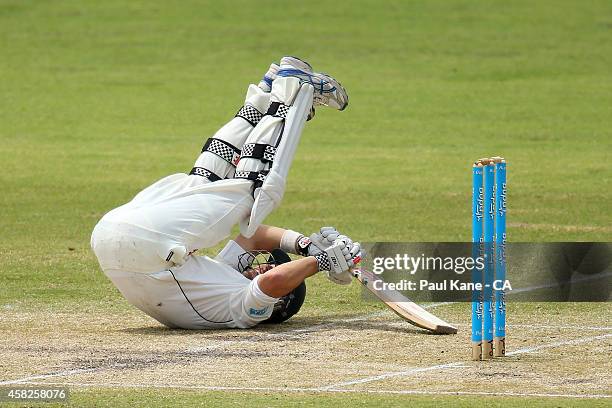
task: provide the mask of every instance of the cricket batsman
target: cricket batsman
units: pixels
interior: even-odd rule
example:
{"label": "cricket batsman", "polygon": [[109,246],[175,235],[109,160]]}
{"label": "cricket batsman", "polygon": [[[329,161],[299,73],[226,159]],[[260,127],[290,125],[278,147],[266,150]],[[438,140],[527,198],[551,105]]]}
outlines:
{"label": "cricket batsman", "polygon": [[[314,72],[309,64],[295,57],[283,57],[279,65],[272,64],[260,83],[248,87],[245,102],[234,118],[208,139],[189,174],[174,174],[159,180],[139,193],[129,202],[105,214],[92,231],[91,244],[102,270],[131,304],[168,327],[190,329],[221,328],[250,328],[262,322],[282,322],[298,312],[305,297],[305,279],[322,270],[334,283],[346,284],[351,282],[350,270],[362,257],[360,244],[326,226],[308,238],[298,232],[261,224],[280,203],[284,193],[288,173],[306,121],[314,115],[314,106],[325,105],[342,111],[348,104],[348,96],[341,84],[329,75]],[[215,258],[195,255],[197,250],[215,246],[230,235],[232,227],[239,224],[241,233],[226,245]],[[272,251],[272,264],[253,265],[255,250]],[[301,255],[301,259],[291,261],[286,253]]]}

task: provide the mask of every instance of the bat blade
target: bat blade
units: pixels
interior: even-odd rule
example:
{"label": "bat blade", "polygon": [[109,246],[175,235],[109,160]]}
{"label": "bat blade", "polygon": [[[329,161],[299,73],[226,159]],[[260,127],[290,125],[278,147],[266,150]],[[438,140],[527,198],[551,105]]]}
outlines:
{"label": "bat blade", "polygon": [[375,281],[383,281],[379,276],[371,272],[361,269],[353,271],[353,273],[356,279],[371,292],[388,307],[403,319],[414,325],[437,334],[457,334],[457,328],[432,314],[397,291],[389,290],[379,290],[375,289]]}

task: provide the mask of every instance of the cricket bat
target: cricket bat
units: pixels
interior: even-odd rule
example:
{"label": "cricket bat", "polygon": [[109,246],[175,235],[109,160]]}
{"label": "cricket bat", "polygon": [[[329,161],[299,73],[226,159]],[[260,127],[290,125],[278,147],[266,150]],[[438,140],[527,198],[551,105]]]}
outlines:
{"label": "cricket bat", "polygon": [[352,272],[354,277],[364,286],[369,290],[388,307],[403,319],[414,325],[437,334],[457,334],[457,328],[430,313],[399,292],[392,290],[379,290],[375,289],[374,282],[383,280],[377,275],[363,269],[355,268]]}

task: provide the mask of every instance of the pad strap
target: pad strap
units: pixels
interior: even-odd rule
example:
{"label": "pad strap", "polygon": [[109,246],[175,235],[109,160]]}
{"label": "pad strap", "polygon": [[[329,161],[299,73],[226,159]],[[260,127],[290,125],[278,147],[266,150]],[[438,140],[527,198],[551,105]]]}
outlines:
{"label": "pad strap", "polygon": [[260,187],[263,183],[269,171],[267,170],[260,171],[236,171],[234,178],[243,179],[254,181],[254,189]]}
{"label": "pad strap", "polygon": [[191,175],[195,175],[200,176],[206,178],[212,182],[220,180],[222,180],[223,179],[211,171],[206,169],[202,167],[193,167],[189,174]]}
{"label": "pad strap", "polygon": [[247,121],[247,122],[253,126],[257,125],[264,115],[251,105],[245,105],[240,108],[235,117],[240,117]]}
{"label": "pad strap", "polygon": [[285,119],[289,111],[290,106],[285,105],[281,102],[272,102],[266,113],[266,115],[270,115],[275,117],[279,117]]}
{"label": "pad strap", "polygon": [[253,158],[261,160],[263,162],[272,162],[277,149],[276,147],[266,144],[248,143],[243,146],[241,157],[246,158]]}
{"label": "pad strap", "polygon": [[213,138],[209,138],[202,149],[202,152],[208,151],[216,155],[235,167],[240,159],[241,155],[240,150],[231,144],[221,139]]}

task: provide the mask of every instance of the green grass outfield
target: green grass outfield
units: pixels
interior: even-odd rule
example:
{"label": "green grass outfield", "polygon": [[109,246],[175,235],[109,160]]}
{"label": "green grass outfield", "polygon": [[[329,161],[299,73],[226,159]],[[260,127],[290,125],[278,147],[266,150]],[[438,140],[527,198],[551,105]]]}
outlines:
{"label": "green grass outfield", "polygon": [[[323,394],[314,395],[306,394],[233,393],[220,392],[208,394],[205,401],[200,393],[187,390],[145,390],[131,391],[106,389],[101,391],[87,391],[71,394],[68,405],[80,406],[85,403],[89,406],[102,407],[128,406],[133,407],[149,407],[156,403],[163,406],[218,407],[241,406],[292,407],[311,407],[334,408],[339,406],[362,407],[370,407],[374,405],[382,407],[437,407],[448,402],[448,398],[442,397],[393,395],[375,396],[352,393],[327,395]],[[583,400],[574,400],[568,403],[561,399],[539,400],[535,398],[507,397],[499,398],[483,397],[478,400],[478,405],[497,408],[513,406],[548,407],[561,407],[566,406],[575,408],[588,407],[606,407],[605,401]],[[475,406],[474,397],[469,396],[452,397],[453,407],[464,408]],[[62,406],[62,404],[44,404],[45,407]]]}
{"label": "green grass outfield", "polygon": [[[248,83],[257,81],[271,62],[286,54],[301,56],[318,68],[336,75],[350,93],[350,107],[343,113],[320,108],[314,121],[308,124],[292,169],[283,205],[267,222],[309,233],[329,223],[363,241],[467,241],[470,237],[470,161],[486,155],[503,155],[509,160],[508,233],[510,241],[611,241],[612,55],[612,4],[608,1],[434,1],[258,2],[44,1],[0,0],[0,186],[0,304],[20,309],[88,307],[101,313],[110,308],[129,308],[98,269],[89,247],[89,233],[103,213],[129,200],[137,191],[167,174],[189,171],[205,139],[237,112]],[[317,278],[312,283],[306,312],[316,315],[334,308],[353,313],[358,301],[358,288],[336,288]],[[353,394],[345,396],[302,396],[307,403],[396,404],[409,398]],[[243,397],[234,394],[193,392],[188,396],[219,404]],[[121,391],[116,403],[127,404],[144,394],[155,405],[157,392]],[[96,393],[74,390],[74,400],[92,404]],[[249,403],[266,405],[270,400],[246,394]],[[524,400],[482,399],[488,405]],[[459,400],[448,396],[448,402],[469,404],[474,397]],[[544,404],[574,404],[578,401],[551,400]],[[410,401],[428,403],[431,398],[411,397]]]}

